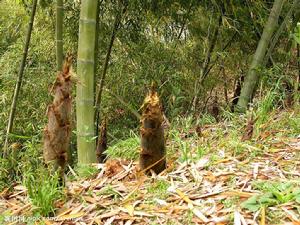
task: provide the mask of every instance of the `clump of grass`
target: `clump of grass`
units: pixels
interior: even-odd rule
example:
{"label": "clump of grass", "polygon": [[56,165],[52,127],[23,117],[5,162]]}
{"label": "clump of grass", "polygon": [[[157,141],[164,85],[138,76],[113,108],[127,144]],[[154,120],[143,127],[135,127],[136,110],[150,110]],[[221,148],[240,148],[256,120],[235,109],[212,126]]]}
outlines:
{"label": "clump of grass", "polygon": [[0,192],[4,188],[10,187],[11,183],[22,181],[23,174],[25,174],[39,170],[39,168],[43,166],[39,150],[40,149],[38,141],[38,137],[34,136],[32,139],[24,142],[16,143],[19,146],[15,148],[12,144],[9,148],[9,152],[8,157],[4,158],[0,156]]}
{"label": "clump of grass", "polygon": [[230,197],[223,200],[221,200],[221,201],[225,208],[230,208],[235,207],[240,200],[240,198],[235,196],[236,197]]}
{"label": "clump of grass", "polygon": [[5,220],[6,216],[4,215],[0,215],[0,223],[3,224],[7,221],[5,221],[6,219]]}
{"label": "clump of grass", "polygon": [[297,136],[300,132],[300,125],[299,127],[300,121],[300,113],[296,111],[294,113],[288,112],[290,111],[286,111],[280,113],[277,120],[276,119],[276,123],[273,123],[272,126],[269,127],[269,129],[273,129],[279,130],[282,132],[281,135],[287,135],[295,137],[296,134]]}
{"label": "clump of grass", "polygon": [[177,155],[175,156],[179,156],[179,160],[183,162],[189,162],[195,160],[195,156],[194,158],[193,155],[196,151],[197,146],[195,144],[197,136],[196,132],[194,131],[197,123],[199,123],[191,116],[185,118],[181,117],[178,118],[173,121],[172,122],[172,128],[169,132],[168,139],[170,144],[169,145],[169,149],[167,150],[167,154],[172,156]]}
{"label": "clump of grass", "polygon": [[60,199],[63,199],[63,192],[59,184],[59,178],[60,180],[59,173],[51,174],[45,169],[41,169],[39,173],[31,173],[25,174],[24,179],[24,183],[27,188],[29,197],[32,203],[35,207],[34,212],[37,215],[46,216],[50,216],[54,215],[55,209],[55,202]]}
{"label": "clump of grass", "polygon": [[230,121],[235,121],[236,117],[237,117],[235,113],[229,110],[223,109],[221,112],[221,117],[222,117],[224,121],[228,121],[232,122]]}
{"label": "clump of grass", "polygon": [[256,111],[256,115],[258,119],[256,123],[257,128],[264,123],[270,118],[270,112],[278,107],[278,105],[283,105],[285,95],[283,94],[281,89],[282,89],[281,85],[282,81],[282,77],[278,79],[278,80],[274,87],[267,92],[264,96],[263,98],[258,101],[256,106],[257,110]]}
{"label": "clump of grass", "polygon": [[192,155],[190,145],[190,141],[187,140],[182,138],[180,133],[178,130],[174,129],[169,133],[169,139],[173,141],[171,141],[171,145],[169,148],[170,151],[166,151],[168,155],[172,155],[180,153],[179,160],[185,162],[185,161],[189,161],[192,159]]}
{"label": "clump of grass", "polygon": [[13,164],[14,165],[13,161],[15,161],[9,157],[7,159],[0,157],[0,192],[9,185],[11,184],[14,178],[14,173],[15,175],[14,168]]}
{"label": "clump of grass", "polygon": [[199,145],[197,147],[196,155],[196,159],[199,159],[206,155],[209,150],[210,149],[205,146]]}
{"label": "clump of grass", "polygon": [[203,125],[212,124],[216,123],[216,119],[210,114],[206,113],[204,113],[197,122],[197,124]]}
{"label": "clump of grass", "polygon": [[244,145],[242,141],[241,143],[239,131],[236,129],[232,129],[229,134],[227,138],[221,138],[219,141],[219,147],[222,147],[231,153],[234,157],[244,153],[245,149],[246,150]]}
{"label": "clump of grass", "polygon": [[115,144],[107,149],[106,152],[108,156],[108,158],[119,158],[131,160],[135,160],[138,159],[139,155],[140,144],[140,140],[139,136],[132,132],[131,133],[130,135],[131,137],[125,140],[120,141]]}
{"label": "clump of grass", "polygon": [[163,180],[158,180],[150,186],[148,187],[147,192],[153,195],[153,198],[159,198],[163,199],[167,197],[167,190],[170,185],[167,181]]}
{"label": "clump of grass", "polygon": [[183,132],[186,132],[190,130],[193,126],[195,122],[194,118],[191,116],[187,116],[189,117],[180,117],[176,120],[174,124],[177,126],[174,126],[183,130]]}
{"label": "clump of grass", "polygon": [[97,194],[97,195],[101,195],[110,196],[115,200],[119,200],[122,195],[117,191],[110,185],[109,185],[104,188],[98,193]]}
{"label": "clump of grass", "polygon": [[82,178],[90,178],[96,175],[99,171],[96,167],[89,165],[85,164],[81,164],[76,167],[76,171],[79,177]]}
{"label": "clump of grass", "polygon": [[182,224],[188,224],[190,225],[194,223],[192,222],[193,220],[194,213],[193,212],[190,208],[185,214],[184,216],[183,214],[183,218],[184,218],[182,222],[184,223]]}
{"label": "clump of grass", "polygon": [[299,123],[300,125],[300,118],[298,114],[298,117],[294,118],[289,118],[288,124],[289,130],[288,129],[289,133],[290,133],[294,135],[297,134],[297,136],[300,132],[300,128]]}

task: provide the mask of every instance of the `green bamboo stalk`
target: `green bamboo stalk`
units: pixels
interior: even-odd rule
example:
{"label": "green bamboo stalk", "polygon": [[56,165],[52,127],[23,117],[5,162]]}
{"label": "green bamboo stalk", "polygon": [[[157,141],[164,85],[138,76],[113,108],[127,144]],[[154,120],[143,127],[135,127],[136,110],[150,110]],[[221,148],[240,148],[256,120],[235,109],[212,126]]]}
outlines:
{"label": "green bamboo stalk", "polygon": [[281,11],[284,0],[275,0],[272,8],[267,22],[264,28],[263,33],[257,47],[256,51],[254,55],[248,72],[246,76],[236,108],[236,111],[241,112],[245,112],[251,99],[254,94],[256,86],[258,82],[260,76],[258,69],[262,64],[270,43],[271,38],[278,23],[278,19]]}
{"label": "green bamboo stalk", "polygon": [[61,71],[62,70],[63,60],[63,16],[64,18],[63,11],[63,0],[57,0],[56,7],[56,55],[57,71]]}
{"label": "green bamboo stalk", "polygon": [[[106,57],[104,62],[103,69],[100,82],[100,85],[96,95],[95,110],[95,114],[96,124],[97,128],[99,126],[100,118],[100,107],[102,98],[102,94],[105,80],[106,76],[111,53],[115,39],[118,29],[119,28],[122,16],[121,12],[118,12],[118,13],[115,18],[115,19],[111,36],[109,45],[107,50]],[[125,13],[126,7],[125,5],[123,12],[124,13]]]}
{"label": "green bamboo stalk", "polygon": [[292,5],[291,6],[284,19],[280,26],[277,30],[272,39],[272,41],[268,50],[265,57],[264,58],[263,66],[265,66],[267,63],[276,45],[277,44],[280,37],[286,27],[288,22],[290,19],[292,15],[295,11],[299,10],[300,2],[300,0],[294,0]]}
{"label": "green bamboo stalk", "polygon": [[96,162],[96,154],[95,150],[96,144],[95,139],[94,116],[94,86],[95,64],[96,27],[97,15],[97,9],[98,1],[94,0],[84,0],[81,4],[80,20],[79,25],[78,57],[77,60],[77,73],[78,79],[77,88],[76,105],[77,127],[77,139],[78,161],[79,164],[83,164]]}
{"label": "green bamboo stalk", "polygon": [[32,6],[30,21],[28,25],[28,28],[26,36],[22,58],[18,74],[17,82],[14,91],[9,118],[7,128],[6,136],[4,146],[4,150],[3,154],[5,157],[8,153],[8,148],[9,134],[11,133],[13,126],[13,121],[14,121],[18,98],[22,83],[24,70],[25,69],[26,59],[27,58],[30,41],[33,28],[33,25],[36,12],[37,4],[37,0],[34,0]]}

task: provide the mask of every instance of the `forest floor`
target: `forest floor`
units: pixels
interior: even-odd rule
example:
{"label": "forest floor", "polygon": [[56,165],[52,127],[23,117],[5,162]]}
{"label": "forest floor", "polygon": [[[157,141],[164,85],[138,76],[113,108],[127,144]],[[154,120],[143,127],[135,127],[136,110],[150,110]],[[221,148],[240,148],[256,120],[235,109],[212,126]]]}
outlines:
{"label": "forest floor", "polygon": [[[201,134],[192,123],[187,122],[170,132],[167,143],[168,157],[168,168],[159,175],[146,176],[140,173],[136,160],[123,160],[113,159],[104,164],[94,165],[98,171],[88,178],[81,177],[71,169],[72,179],[67,179],[64,198],[55,202],[56,210],[55,217],[41,218],[34,223],[34,217],[30,217],[35,208],[28,196],[26,187],[20,184],[14,186],[13,191],[6,189],[0,193],[0,214],[5,215],[4,220],[8,224],[123,224],[233,224],[237,225],[252,224],[300,224],[300,138],[299,134],[300,116],[294,111],[269,114],[268,118],[256,126],[252,139],[241,141],[247,123],[245,118],[201,126]],[[135,152],[138,146],[132,147]],[[243,125],[236,126],[242,121]],[[129,148],[123,151],[131,151]]]}

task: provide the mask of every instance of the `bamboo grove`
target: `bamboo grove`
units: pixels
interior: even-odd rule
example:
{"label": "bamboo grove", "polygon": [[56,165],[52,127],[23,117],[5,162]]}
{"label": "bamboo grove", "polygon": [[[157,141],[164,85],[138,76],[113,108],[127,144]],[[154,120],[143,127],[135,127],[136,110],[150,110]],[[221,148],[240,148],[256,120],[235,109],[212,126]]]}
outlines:
{"label": "bamboo grove", "polygon": [[[175,1],[145,1],[133,0],[95,1],[91,0],[70,2],[59,0],[49,1],[13,3],[17,13],[21,13],[28,25],[11,20],[14,27],[21,26],[9,36],[1,29],[1,35],[6,38],[7,45],[3,45],[0,50],[0,56],[5,58],[5,53],[17,43],[22,44],[22,37],[26,32],[26,39],[15,88],[13,98],[1,103],[6,109],[1,117],[1,128],[8,130],[0,135],[3,142],[3,157],[10,155],[10,145],[28,132],[38,136],[47,118],[41,113],[43,107],[51,102],[46,87],[53,78],[56,71],[64,76],[63,58],[68,52],[73,55],[74,75],[74,89],[67,95],[74,96],[72,116],[70,109],[64,112],[70,120],[66,122],[74,132],[69,131],[63,138],[76,154],[78,164],[84,164],[104,161],[104,152],[107,148],[109,136],[120,137],[128,135],[128,130],[138,128],[141,121],[141,168],[146,170],[158,161],[156,172],[161,172],[165,167],[165,139],[162,124],[164,120],[173,119],[181,115],[199,117],[203,113],[210,113],[218,122],[221,118],[220,110],[243,113],[253,106],[266,91],[279,86],[279,91],[292,98],[293,105],[298,103],[299,79],[299,0],[289,1],[277,0],[269,2],[263,1]],[[21,113],[26,106],[23,101],[34,92],[43,93],[38,101],[44,103],[31,106],[35,113],[28,111]],[[146,162],[148,148],[153,148],[159,146],[154,161]],[[153,80],[157,85],[157,91],[150,91],[142,107],[141,103]],[[22,121],[29,117],[33,119],[35,125],[22,129]],[[34,65],[39,72],[46,71],[41,78],[32,76]],[[58,135],[59,131],[45,135],[45,146],[49,141],[50,136]],[[16,79],[1,78],[0,82],[12,84]],[[45,133],[50,133],[51,121],[48,109],[49,122]],[[12,73],[12,68],[3,65],[4,72]],[[3,1],[3,5],[12,7],[8,1]],[[24,70],[25,74],[26,84],[22,83]],[[24,95],[19,94],[25,84]],[[37,87],[30,90],[28,83]],[[8,93],[12,92],[14,88],[7,88]],[[30,43],[32,35],[35,44]],[[37,40],[41,42],[40,46],[36,45]],[[62,154],[68,151],[65,147]],[[43,62],[47,66],[42,69]],[[50,35],[54,29],[55,35]]]}

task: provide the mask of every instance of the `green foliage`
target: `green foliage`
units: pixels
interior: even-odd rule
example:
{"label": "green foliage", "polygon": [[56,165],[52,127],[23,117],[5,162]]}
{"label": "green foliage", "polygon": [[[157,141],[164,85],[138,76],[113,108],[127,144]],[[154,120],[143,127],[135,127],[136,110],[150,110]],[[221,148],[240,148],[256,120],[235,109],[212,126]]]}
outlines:
{"label": "green foliage", "polygon": [[283,105],[284,93],[285,92],[281,92],[282,88],[282,83],[280,77],[279,79],[273,87],[268,91],[267,92],[262,99],[258,102],[257,107],[256,115],[258,118],[257,122],[256,123],[258,126],[264,123],[269,117],[269,113],[277,107],[278,107],[279,104]]}
{"label": "green foliage", "polygon": [[11,174],[14,174],[14,164],[15,166],[14,159],[11,157],[5,159],[1,157],[0,158],[0,191],[2,190],[10,184],[11,184],[14,179],[15,179],[15,176]]}
{"label": "green foliage", "polygon": [[190,147],[190,143],[182,138],[182,134],[178,132],[172,132],[170,136],[170,137],[174,142],[175,145],[172,145],[172,148],[175,149],[170,151],[173,152],[174,152],[179,150],[181,154],[180,155],[180,161],[186,162],[184,161],[190,161],[192,158],[192,152]]}
{"label": "green foliage", "polygon": [[79,177],[84,178],[90,178],[95,176],[99,171],[96,167],[90,165],[84,164],[79,164],[76,168],[76,173],[77,173]]}
{"label": "green foliage", "polygon": [[199,159],[206,155],[209,149],[207,146],[203,146],[199,145],[198,144],[197,149],[196,151],[197,155],[196,159]]}
{"label": "green foliage", "polygon": [[[46,120],[45,114],[47,106],[50,101],[49,88],[54,80],[56,75],[53,68],[55,64],[53,48],[54,50],[54,40],[50,24],[46,25],[47,20],[42,23],[38,21],[44,15],[38,14],[31,40],[31,44],[24,74],[22,89],[18,101],[16,116],[14,123],[13,134],[24,136],[35,136],[36,134],[40,134]],[[4,133],[6,129],[7,121],[11,103],[11,98],[15,86],[17,74],[23,49],[24,37],[20,35],[16,40],[9,45],[6,50],[0,56],[0,65],[1,69],[0,74],[0,87],[1,91],[0,96],[0,108],[3,109],[0,113],[0,143],[3,144]],[[18,6],[11,3],[10,7],[15,8],[20,15],[20,17],[26,17],[26,22],[27,18],[25,12]],[[16,136],[12,137],[12,141],[21,139]],[[22,30],[24,30],[27,24],[22,22]],[[11,20],[11,22],[17,22],[21,20],[15,20],[17,21]],[[3,20],[7,22],[8,17]],[[0,2],[0,7],[4,3]],[[2,22],[0,28],[2,28]]]}
{"label": "green foliage", "polygon": [[131,131],[130,134],[130,138],[126,139],[127,140],[122,140],[118,142],[112,146],[109,147],[106,151],[110,158],[121,158],[130,160],[134,160],[138,158],[139,154],[140,144],[140,140],[138,135]]}
{"label": "green foliage", "polygon": [[274,112],[269,113],[270,117],[271,118],[275,117],[275,122],[273,119],[272,122],[272,126],[267,126],[265,129],[269,131],[278,131],[275,135],[279,137],[282,136],[298,137],[300,131],[299,127],[300,121],[300,116],[299,109],[295,108],[294,112],[289,111],[285,111],[281,112],[278,110],[272,111]]}
{"label": "green foliage", "polygon": [[241,204],[242,207],[247,209],[251,211],[255,211],[259,210],[262,206],[271,206],[275,205],[282,204],[292,201],[295,201],[300,204],[300,190],[299,185],[295,186],[294,184],[289,182],[285,183],[275,182],[255,182],[257,183],[253,183],[253,185],[256,189],[260,190],[264,193],[262,194],[253,196]]}
{"label": "green foliage", "polygon": [[295,41],[299,44],[300,44],[300,23],[297,23],[297,25],[294,31],[293,36]]}
{"label": "green foliage", "polygon": [[210,114],[209,113],[205,113],[203,114],[202,114],[199,122],[198,123],[203,126],[204,125],[212,124],[216,122],[215,118]]}
{"label": "green foliage", "polygon": [[9,186],[14,181],[21,181],[25,173],[32,173],[44,167],[43,166],[41,158],[40,147],[37,137],[33,137],[32,140],[28,140],[22,144],[14,143],[21,146],[17,148],[12,148],[12,145],[9,149],[10,152],[9,157],[5,158],[0,157],[0,191],[5,187]]}
{"label": "green foliage", "polygon": [[[261,82],[260,93],[261,97],[255,101],[253,108],[254,108],[253,112],[254,118],[258,118],[255,124],[255,134],[259,134],[262,127],[265,129],[277,129],[289,127],[289,134],[297,134],[297,130],[299,130],[296,124],[299,118],[297,111],[297,107],[295,108],[296,112],[295,114],[284,113],[284,115],[280,117],[279,110],[286,107],[291,107],[285,104],[289,99],[287,98],[293,98],[289,95],[294,95],[298,94],[293,89],[292,83],[288,76],[282,76],[282,68],[278,66],[274,66],[272,69],[264,71],[265,73],[263,78]],[[273,123],[273,117],[280,118],[278,123],[274,123],[274,126],[270,127],[269,126],[265,127],[266,123],[267,124]],[[266,88],[262,88],[264,85]],[[296,99],[294,105],[297,101]],[[251,114],[252,112],[248,113]],[[277,114],[278,116],[274,115]]]}
{"label": "green foliage", "polygon": [[222,204],[223,204],[225,208],[230,208],[235,207],[238,202],[240,201],[239,197],[229,197],[231,198],[227,198],[223,200],[222,199]]}
{"label": "green foliage", "polygon": [[168,139],[172,140],[172,144],[167,151],[167,154],[170,155],[176,154],[179,150],[180,154],[180,160],[183,161],[188,161],[192,160],[192,150],[190,141],[186,138],[183,138],[184,135],[189,136],[190,131],[193,126],[194,122],[192,117],[190,117],[184,118],[180,117],[178,118],[172,122],[172,128],[169,132],[168,137]]}
{"label": "green foliage", "polygon": [[167,196],[167,190],[170,185],[167,181],[163,180],[156,180],[151,186],[147,188],[147,192],[153,194],[153,198],[165,199]]}
{"label": "green foliage", "polygon": [[[23,22],[27,20],[27,19],[21,6],[17,5],[11,4],[7,1],[1,1],[0,4],[0,19],[1,23],[0,28],[0,56],[8,50],[10,46],[14,44],[21,36],[22,35],[24,35],[23,30],[24,26]],[[18,20],[14,19],[16,18],[20,18]]]}
{"label": "green foliage", "polygon": [[50,175],[48,171],[44,169],[45,170],[40,170],[38,174],[36,173],[26,173],[24,176],[24,183],[27,188],[28,195],[32,203],[36,208],[34,210],[37,215],[46,216],[54,215],[55,207],[55,202],[58,200],[63,198],[63,193],[59,185],[59,174]]}
{"label": "green foliage", "polygon": [[112,187],[113,186],[108,185],[99,192],[99,195],[107,195],[111,197],[116,200],[118,200],[122,195]]}
{"label": "green foliage", "polygon": [[300,121],[300,117],[298,114],[298,116],[290,118],[288,121],[288,125],[290,129],[289,128],[290,133],[293,133],[291,134],[296,135],[300,133],[300,125],[299,127]]}

